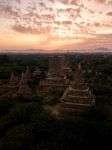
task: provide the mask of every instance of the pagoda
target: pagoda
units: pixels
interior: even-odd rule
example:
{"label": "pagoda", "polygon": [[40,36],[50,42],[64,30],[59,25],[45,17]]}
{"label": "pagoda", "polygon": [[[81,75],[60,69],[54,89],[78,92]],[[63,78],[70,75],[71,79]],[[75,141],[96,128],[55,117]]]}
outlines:
{"label": "pagoda", "polygon": [[14,96],[18,88],[18,80],[16,76],[15,76],[13,72],[12,72],[8,83],[6,84],[1,85],[0,88],[0,97],[1,99],[6,97],[10,97]]}
{"label": "pagoda", "polygon": [[17,92],[17,95],[27,97],[32,95],[32,92],[29,86],[28,87],[28,82],[30,78],[30,74],[31,76],[28,66],[25,73],[22,72],[21,79],[20,78],[19,88]]}
{"label": "pagoda", "polygon": [[66,82],[68,80],[65,78],[67,74],[68,72],[69,74],[70,68],[64,64],[64,57],[60,56],[55,56],[53,57],[52,58],[49,64],[49,69],[46,77],[45,80],[40,83],[40,86],[41,90],[46,91],[64,91],[68,85],[70,83]]}
{"label": "pagoda", "polygon": [[15,87],[18,83],[18,79],[14,74],[12,71],[9,81],[9,86],[11,87]]}
{"label": "pagoda", "polygon": [[69,86],[65,91],[63,95],[60,100],[60,110],[61,112],[67,114],[65,113],[70,114],[79,114],[86,111],[95,105],[95,102],[94,97],[91,91],[87,85],[84,81],[84,79],[81,69],[81,65],[79,64],[74,75],[73,80]]}
{"label": "pagoda", "polygon": [[29,66],[27,66],[26,69],[25,74],[24,72],[25,80],[29,80],[31,78],[32,74],[31,74]]}
{"label": "pagoda", "polygon": [[41,74],[41,70],[38,68],[40,67],[36,67],[35,71],[33,73],[34,78],[36,76],[40,76]]}
{"label": "pagoda", "polygon": [[16,93],[18,89],[18,85],[19,81],[18,83],[18,77],[13,74],[15,73],[12,72],[10,77],[8,86],[9,90],[9,92],[8,92],[11,97],[15,96],[15,92]]}

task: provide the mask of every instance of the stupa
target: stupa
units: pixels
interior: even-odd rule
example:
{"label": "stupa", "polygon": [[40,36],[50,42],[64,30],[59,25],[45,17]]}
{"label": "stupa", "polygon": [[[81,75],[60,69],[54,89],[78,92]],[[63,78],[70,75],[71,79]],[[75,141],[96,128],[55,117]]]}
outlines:
{"label": "stupa", "polygon": [[40,71],[39,67],[36,67],[36,69],[33,73],[34,78],[36,76],[40,76],[41,75],[41,71]]}
{"label": "stupa", "polygon": [[60,111],[65,114],[67,113],[68,114],[79,114],[86,111],[95,105],[95,101],[94,96],[91,91],[87,85],[84,81],[84,79],[81,69],[81,65],[79,64],[76,71],[74,75],[73,81],[71,83],[68,88],[67,87],[63,95],[60,100]]}
{"label": "stupa", "polygon": [[69,72],[70,70],[71,69],[67,66],[65,66],[64,61],[64,57],[62,56],[53,56],[50,61],[49,65],[49,69],[46,77],[45,80],[40,83],[40,86],[41,90],[46,91],[64,91],[68,85],[70,83],[66,82],[69,79],[65,78]]}
{"label": "stupa", "polygon": [[[17,95],[27,97],[32,95],[32,92],[29,86],[28,87],[28,82],[29,78],[28,74],[25,73],[27,72],[23,73],[22,71],[21,80],[20,78],[19,88],[17,92]],[[29,72],[28,71],[28,73],[29,73]]]}

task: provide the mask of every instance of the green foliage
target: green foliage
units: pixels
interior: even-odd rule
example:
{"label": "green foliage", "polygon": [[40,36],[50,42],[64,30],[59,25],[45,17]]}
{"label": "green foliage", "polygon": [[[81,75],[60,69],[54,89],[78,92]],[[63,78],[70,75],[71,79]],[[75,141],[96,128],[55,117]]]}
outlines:
{"label": "green foliage", "polygon": [[108,111],[106,107],[103,106],[105,105],[100,104],[96,104],[96,106],[92,108],[83,114],[82,117],[85,117],[83,118],[93,121],[94,120],[95,121],[99,121],[97,122],[102,121],[108,120],[107,119]]}
{"label": "green foliage", "polygon": [[20,124],[20,125],[13,127],[15,128],[9,129],[9,130],[3,138],[1,138],[0,143],[0,149],[5,150],[9,149],[10,150],[16,150],[25,149],[29,149],[30,145],[32,144],[32,140],[33,138],[30,126],[25,124]]}
{"label": "green foliage", "polygon": [[54,92],[48,92],[43,94],[43,100],[44,98],[43,103],[46,104],[50,105],[54,105],[60,102],[59,101],[59,100],[63,93],[64,92],[60,92],[56,91]]}
{"label": "green foliage", "polygon": [[10,62],[9,57],[6,55],[0,55],[0,66],[2,63],[2,65]]}
{"label": "green foliage", "polygon": [[4,115],[9,112],[9,111],[11,108],[15,103],[12,99],[8,98],[1,100],[0,103],[0,118],[3,114]]}
{"label": "green foliage", "polygon": [[111,86],[106,84],[107,85],[103,84],[105,85],[99,84],[101,85],[97,85],[97,88],[96,86],[94,93],[95,91],[95,95],[101,95],[99,96],[104,95],[102,96],[106,95],[110,96],[108,95],[112,96],[112,87]]}
{"label": "green foliage", "polygon": [[34,76],[36,77],[32,77],[28,82],[29,87],[34,90],[37,90],[35,89],[39,86],[40,80],[43,78],[40,76]]}

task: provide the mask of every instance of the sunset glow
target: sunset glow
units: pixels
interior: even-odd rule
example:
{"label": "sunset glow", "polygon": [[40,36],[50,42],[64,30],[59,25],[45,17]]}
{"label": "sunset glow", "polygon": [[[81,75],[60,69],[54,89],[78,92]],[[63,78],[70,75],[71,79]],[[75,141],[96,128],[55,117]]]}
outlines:
{"label": "sunset glow", "polygon": [[93,49],[103,47],[111,49],[112,47],[112,0],[0,0],[0,50],[9,49],[36,49],[55,50],[59,50],[63,49],[63,50],[86,49]]}

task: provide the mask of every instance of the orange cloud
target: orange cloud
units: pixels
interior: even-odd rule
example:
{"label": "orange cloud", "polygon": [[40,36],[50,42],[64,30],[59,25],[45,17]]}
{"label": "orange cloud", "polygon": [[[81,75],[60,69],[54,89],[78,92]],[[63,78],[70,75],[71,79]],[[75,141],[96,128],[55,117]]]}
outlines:
{"label": "orange cloud", "polygon": [[112,4],[112,0],[110,0],[109,2],[108,0],[108,5],[111,5]]}
{"label": "orange cloud", "polygon": [[70,26],[72,23],[72,21],[63,21],[62,24],[68,26]]}
{"label": "orange cloud", "polygon": [[62,3],[66,5],[67,4],[73,5],[77,5],[79,1],[80,0],[57,0],[57,1]]}
{"label": "orange cloud", "polygon": [[105,3],[107,1],[105,0],[94,0],[97,2],[101,3]]}
{"label": "orange cloud", "polygon": [[54,0],[48,0],[53,3],[56,1]]}
{"label": "orange cloud", "polygon": [[45,33],[50,32],[50,28],[48,27],[43,27],[37,28],[39,27],[35,28],[34,28],[30,26],[26,27],[28,26],[23,26],[19,24],[20,25],[13,25],[12,28],[14,30],[17,32],[23,33],[26,34],[32,34],[36,35],[41,34],[47,34]]}
{"label": "orange cloud", "polygon": [[39,5],[44,8],[46,8],[46,7],[45,3],[41,2],[40,1]]}
{"label": "orange cloud", "polygon": [[45,14],[41,16],[43,19],[54,19],[54,15],[52,14]]}
{"label": "orange cloud", "polygon": [[112,16],[112,12],[107,12],[109,13],[105,13],[107,14],[105,15]]}

